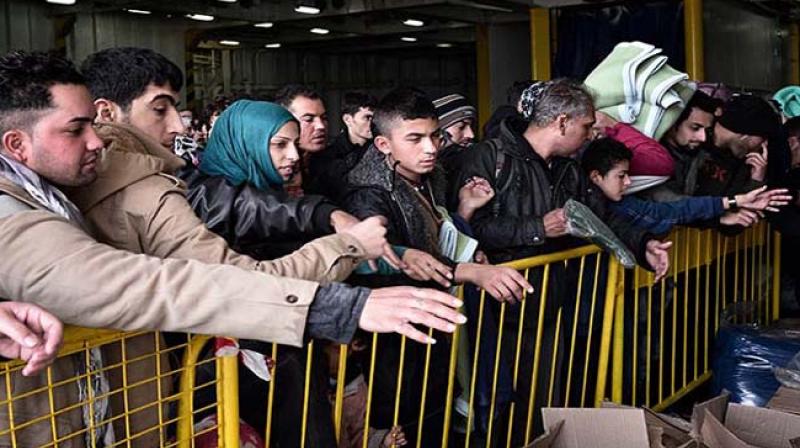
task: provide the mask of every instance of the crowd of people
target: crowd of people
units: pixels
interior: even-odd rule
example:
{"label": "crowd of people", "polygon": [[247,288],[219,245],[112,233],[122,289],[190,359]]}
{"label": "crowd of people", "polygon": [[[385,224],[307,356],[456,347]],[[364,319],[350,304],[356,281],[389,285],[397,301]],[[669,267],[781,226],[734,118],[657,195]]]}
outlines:
{"label": "crowd of people", "polygon": [[[800,126],[789,114],[757,95],[741,94],[722,99],[697,90],[660,142],[595,109],[593,92],[579,82],[563,79],[515,83],[508,101],[485,126],[483,141],[476,138],[477,110],[458,92],[434,99],[414,87],[395,88],[379,99],[358,91],[343,95],[341,135],[329,136],[325,101],[311,86],[288,85],[268,100],[240,99],[215,110],[208,126],[177,107],[184,78],[181,69],[157,52],[139,48],[111,48],[91,55],[79,65],[52,54],[16,51],[0,57],[0,252],[0,296],[11,300],[0,304],[0,355],[28,362],[14,395],[47,384],[40,370],[55,360],[63,323],[88,327],[212,334],[240,338],[240,347],[269,356],[271,343],[281,344],[274,367],[278,381],[275,446],[295,446],[300,438],[305,377],[311,377],[306,440],[310,447],[359,446],[366,432],[371,447],[441,442],[452,333],[475,308],[449,294],[454,285],[473,284],[507,307],[503,360],[515,351],[528,360],[538,348],[558,349],[554,328],[567,272],[554,265],[547,297],[537,296],[543,280],[539,273],[527,277],[501,263],[586,244],[572,235],[566,204],[576,200],[611,230],[640,265],[661,278],[668,272],[670,243],[665,237],[674,225],[687,224],[734,234],[778,211],[797,200]],[[240,370],[241,419],[264,434],[268,384],[243,366]],[[348,358],[342,436],[336,441],[329,395],[343,352]],[[137,443],[154,447],[156,410],[136,422]],[[53,441],[40,421],[16,436],[17,443],[44,444]],[[631,177],[654,170],[666,175],[661,182],[631,191]],[[364,356],[374,349],[364,331],[381,333],[374,371],[367,377]],[[78,408],[57,418],[73,432],[88,424]],[[153,339],[131,338],[127,355],[154,353]],[[537,335],[538,304],[520,311],[521,300],[543,300],[545,330]],[[51,364],[56,376],[73,374],[75,360],[68,357]],[[115,441],[114,425],[98,428],[91,443]],[[324,349],[313,351],[313,372],[307,372],[305,342],[317,339]],[[526,403],[536,385],[523,380],[512,394]],[[26,403],[25,416],[46,415],[47,401]],[[364,424],[367,387],[373,387],[370,426]],[[523,426],[512,435],[512,446],[523,445]],[[515,418],[528,421],[527,406],[519,406]],[[518,373],[531,378],[530,363]],[[476,427],[496,416],[483,414]],[[416,426],[421,411],[424,431]],[[405,345],[402,336],[420,343]],[[536,409],[546,402],[539,394]]]}

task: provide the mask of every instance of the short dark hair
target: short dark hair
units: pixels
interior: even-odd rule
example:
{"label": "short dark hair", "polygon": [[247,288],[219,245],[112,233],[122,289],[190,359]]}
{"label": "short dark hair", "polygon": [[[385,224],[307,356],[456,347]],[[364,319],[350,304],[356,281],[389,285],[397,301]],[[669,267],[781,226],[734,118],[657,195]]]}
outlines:
{"label": "short dark hair", "polygon": [[698,89],[693,95],[680,115],[675,124],[674,127],[678,127],[682,123],[688,119],[693,108],[697,108],[704,112],[714,115],[718,107],[722,106],[722,102],[719,100],[711,97]]}
{"label": "short dark hair", "polygon": [[361,108],[372,109],[374,110],[378,100],[374,96],[361,92],[348,92],[343,95],[341,107],[341,114],[355,115]]}
{"label": "short dark hair", "polygon": [[800,138],[800,116],[794,117],[787,120],[783,125],[785,132],[786,130],[787,137],[795,137]]}
{"label": "short dark hair", "polygon": [[91,55],[83,62],[81,69],[86,77],[88,86],[94,99],[104,98],[114,102],[124,110],[128,110],[133,101],[144,93],[148,85],[153,84],[160,87],[168,85],[176,91],[180,91],[183,85],[183,75],[181,69],[174,63],[161,54],[149,49],[132,47],[121,47],[102,50]]}
{"label": "short dark hair", "polygon": [[594,111],[592,93],[580,82],[565,78],[559,78],[545,82],[544,87],[531,108],[530,122],[539,127],[545,127],[557,119],[562,113],[572,118],[591,115]]}
{"label": "short dark hair", "polygon": [[27,128],[34,124],[38,116],[37,112],[53,107],[52,96],[49,89],[53,86],[60,84],[85,85],[85,79],[70,61],[53,53],[39,52],[13,51],[0,58],[0,133],[15,128]]}
{"label": "short dark hair", "polygon": [[285,108],[289,107],[296,97],[304,97],[315,100],[320,100],[322,99],[319,93],[311,87],[298,84],[290,84],[281,88],[275,95],[275,102]]}
{"label": "short dark hair", "polygon": [[623,144],[613,139],[605,137],[592,141],[585,150],[581,158],[581,165],[584,171],[587,175],[596,170],[604,177],[617,164],[624,161],[630,161],[633,156],[632,152]]}
{"label": "short dark hair", "polygon": [[416,88],[406,87],[400,87],[391,91],[382,98],[376,106],[372,122],[373,126],[373,135],[388,135],[393,121],[397,119],[403,120],[426,119],[431,119],[438,120],[436,110],[430,98],[422,91]]}

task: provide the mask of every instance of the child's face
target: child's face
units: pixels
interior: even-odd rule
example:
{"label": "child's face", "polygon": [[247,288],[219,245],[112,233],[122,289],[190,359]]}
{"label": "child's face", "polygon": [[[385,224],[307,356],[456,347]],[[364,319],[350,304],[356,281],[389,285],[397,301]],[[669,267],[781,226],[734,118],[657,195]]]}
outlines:
{"label": "child's face", "polygon": [[631,184],[631,180],[628,173],[629,169],[629,161],[622,161],[615,164],[612,169],[607,172],[605,176],[601,176],[598,171],[593,171],[590,176],[594,184],[598,186],[609,200],[615,202],[622,200],[623,194]]}
{"label": "child's face", "polygon": [[417,180],[434,169],[437,153],[441,145],[442,140],[440,134],[437,130],[438,124],[437,119],[395,120],[395,125],[390,131],[388,136],[382,135],[376,138],[375,143],[378,149],[385,154],[390,155],[392,164],[399,162],[397,168],[400,174],[413,180]]}

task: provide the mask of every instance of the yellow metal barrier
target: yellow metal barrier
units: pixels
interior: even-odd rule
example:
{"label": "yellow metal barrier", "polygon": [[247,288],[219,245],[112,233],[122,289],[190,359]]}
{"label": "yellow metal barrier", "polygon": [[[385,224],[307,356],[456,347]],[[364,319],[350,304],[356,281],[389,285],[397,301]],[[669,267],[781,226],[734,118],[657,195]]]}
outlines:
{"label": "yellow metal barrier", "polygon": [[191,338],[186,335],[171,335],[167,342],[159,332],[130,333],[69,327],[65,332],[65,342],[54,364],[38,375],[26,378],[21,375],[22,363],[16,360],[2,363],[3,390],[0,398],[0,445],[16,447],[84,447],[104,446],[149,447],[191,447],[203,436],[216,438],[218,427],[212,423],[195,430],[195,424],[205,414],[213,414],[218,403],[211,403],[202,407],[194,406],[192,395],[209,387],[221,387],[221,381],[196,382],[195,368],[208,364],[213,367],[214,359],[198,361],[199,350],[208,338]]}
{"label": "yellow metal barrier", "polygon": [[730,316],[734,323],[768,324],[779,317],[780,236],[770,230],[767,224],[762,223],[735,236],[724,236],[714,231],[684,228],[678,229],[669,237],[674,243],[671,253],[671,270],[664,280],[654,284],[652,274],[639,268],[621,277],[615,315],[611,399],[616,402],[662,410],[674,403],[711,377],[710,355],[722,313],[734,311]]}
{"label": "yellow metal barrier", "polygon": [[[391,335],[359,335],[353,344],[336,346],[317,340],[299,352],[300,372],[272,368],[272,380],[265,386],[266,400],[265,445],[275,443],[274,419],[286,410],[274,405],[283,381],[299,381],[304,387],[297,445],[313,447],[321,429],[318,393],[327,396],[333,438],[366,447],[400,425],[411,446],[523,446],[541,434],[540,408],[546,406],[596,406],[604,399],[662,410],[710,378],[710,351],[724,311],[742,308],[737,321],[767,323],[778,318],[780,237],[763,224],[728,238],[710,230],[678,229],[672,234],[671,269],[664,280],[654,282],[653,274],[638,268],[626,271],[615,260],[591,245],[512,262],[505,265],[522,272],[537,289],[518,304],[499,303],[482,291],[465,285],[459,292],[471,321],[451,336],[430,332],[438,344],[428,347]],[[128,333],[70,328],[57,362],[36,378],[22,378],[20,362],[2,363],[4,384],[0,401],[0,446],[146,446],[189,447],[212,440],[222,447],[240,446],[239,365],[237,355],[200,357],[210,337],[171,336],[167,342],[161,333]],[[322,369],[332,385],[329,390],[313,391],[314,375]],[[285,352],[272,343],[270,356],[276,365]],[[361,384],[349,369],[360,367]]]}

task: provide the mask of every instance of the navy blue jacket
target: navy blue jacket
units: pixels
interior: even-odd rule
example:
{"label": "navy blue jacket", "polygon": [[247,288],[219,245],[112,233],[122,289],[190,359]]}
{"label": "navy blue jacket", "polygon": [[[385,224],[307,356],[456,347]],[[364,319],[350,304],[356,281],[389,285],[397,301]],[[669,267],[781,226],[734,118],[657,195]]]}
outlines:
{"label": "navy blue jacket", "polygon": [[610,208],[613,213],[628,220],[631,224],[654,234],[664,234],[669,232],[675,224],[685,224],[712,219],[721,216],[724,211],[721,198],[709,196],[697,197],[691,197],[672,202],[657,202],[644,200],[633,196],[626,196],[620,201],[611,203]]}

